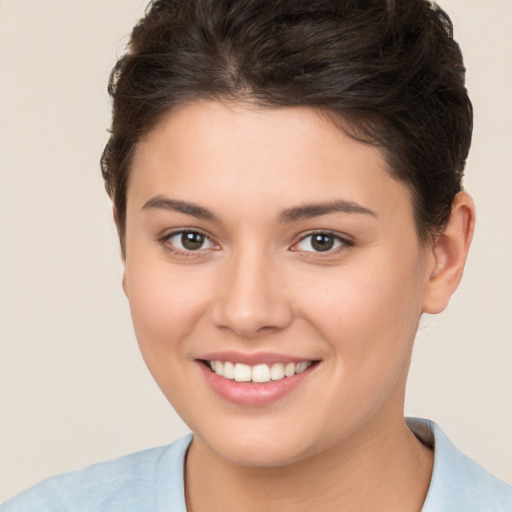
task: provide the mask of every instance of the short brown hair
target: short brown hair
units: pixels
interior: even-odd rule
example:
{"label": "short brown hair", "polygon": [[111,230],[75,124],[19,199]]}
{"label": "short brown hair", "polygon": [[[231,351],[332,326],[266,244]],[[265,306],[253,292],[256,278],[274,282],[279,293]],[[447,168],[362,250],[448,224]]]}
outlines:
{"label": "short brown hair", "polygon": [[201,99],[249,101],[268,108],[306,106],[323,111],[341,124],[354,138],[381,148],[386,155],[392,175],[408,184],[412,193],[417,229],[421,239],[427,240],[442,229],[447,221],[455,194],[459,191],[472,133],[472,107],[464,83],[465,71],[459,46],[453,39],[451,20],[441,8],[425,0],[157,0],[150,3],[144,16],[133,30],[127,52],[116,64],[111,74],[109,92],[113,100],[111,135],[100,160],[107,190],[115,205],[121,244],[123,248],[126,211],[126,196],[132,156],[136,146],[175,106]]}

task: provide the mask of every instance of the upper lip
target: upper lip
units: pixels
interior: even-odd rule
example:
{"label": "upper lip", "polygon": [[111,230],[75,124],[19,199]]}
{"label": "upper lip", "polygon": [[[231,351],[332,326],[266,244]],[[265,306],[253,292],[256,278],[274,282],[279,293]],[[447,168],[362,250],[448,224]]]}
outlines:
{"label": "upper lip", "polygon": [[217,352],[211,352],[203,354],[196,358],[197,360],[210,361],[228,361],[234,363],[240,363],[252,366],[259,364],[290,363],[298,363],[306,361],[315,361],[319,359],[308,357],[293,356],[289,355],[271,352],[260,352],[252,353],[233,351],[219,351]]}

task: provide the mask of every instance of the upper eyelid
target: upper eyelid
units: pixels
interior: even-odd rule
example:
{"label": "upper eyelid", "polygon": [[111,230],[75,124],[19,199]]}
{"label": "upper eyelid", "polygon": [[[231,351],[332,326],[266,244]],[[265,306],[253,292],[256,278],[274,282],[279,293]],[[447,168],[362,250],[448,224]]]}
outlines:
{"label": "upper eyelid", "polygon": [[294,244],[295,244],[311,236],[316,235],[320,235],[331,236],[347,244],[353,244],[353,241],[351,237],[345,234],[339,233],[335,231],[329,230],[323,230],[313,230],[301,235],[298,239]]}
{"label": "upper eyelid", "polygon": [[196,233],[202,235],[212,241],[213,241],[213,237],[206,232],[200,229],[196,228],[181,228],[177,229],[172,229],[163,233],[163,234],[158,236],[158,240],[165,240],[173,237],[179,234],[188,233]]}
{"label": "upper eyelid", "polygon": [[[303,257],[312,258],[331,258],[350,249],[355,245],[351,237],[326,230],[314,230],[303,235],[289,247],[290,251],[302,254]],[[317,234],[331,236],[340,242],[340,246],[324,251],[315,251],[303,250],[295,247],[309,237]]]}
{"label": "upper eyelid", "polygon": [[[320,234],[322,235],[331,236],[341,241],[345,245],[353,245],[353,241],[350,236],[330,230],[316,229],[318,230],[312,230],[297,236],[295,238],[291,245],[292,247],[309,237]],[[216,245],[220,245],[212,235],[201,229],[192,227],[190,228],[183,228],[173,229],[156,238],[160,242],[164,242],[177,235],[188,232],[197,233],[205,237],[212,243]]]}
{"label": "upper eyelid", "polygon": [[[177,228],[162,232],[164,233],[156,237],[155,240],[161,248],[174,258],[181,261],[199,262],[213,255],[213,253],[219,249],[219,245],[212,236],[200,229],[196,228]],[[184,233],[196,233],[201,235],[209,242],[210,246],[205,248],[200,248],[194,250],[183,248],[171,241],[171,238]]]}
{"label": "upper eyelid", "polygon": [[[200,229],[196,228],[181,228],[177,229],[173,229],[163,234],[156,237],[156,241],[164,246],[170,239],[177,235],[185,233],[196,233],[201,235],[205,237],[211,244],[215,246],[219,246],[218,242],[210,235],[204,231]],[[178,252],[185,254],[191,254],[196,253],[198,254],[206,250],[210,250],[213,248],[202,249],[198,249],[194,251],[185,251],[174,246],[173,251]],[[171,250],[170,247],[167,247],[168,250]]]}

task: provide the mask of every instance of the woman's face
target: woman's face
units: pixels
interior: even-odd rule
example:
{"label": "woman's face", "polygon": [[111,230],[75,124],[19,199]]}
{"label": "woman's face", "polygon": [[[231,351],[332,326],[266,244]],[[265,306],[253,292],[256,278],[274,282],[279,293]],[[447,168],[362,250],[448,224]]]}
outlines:
{"label": "woman's face", "polygon": [[137,148],[128,190],[125,275],[124,284],[142,354],[159,387],[196,435],[196,441],[226,460],[249,465],[281,465],[361,440],[367,435],[395,427],[402,419],[403,395],[413,341],[433,263],[431,253],[417,238],[408,188],[388,175],[383,155],[378,149],[356,142],[312,110],[304,108],[260,109],[242,104],[196,102],[174,112]]}

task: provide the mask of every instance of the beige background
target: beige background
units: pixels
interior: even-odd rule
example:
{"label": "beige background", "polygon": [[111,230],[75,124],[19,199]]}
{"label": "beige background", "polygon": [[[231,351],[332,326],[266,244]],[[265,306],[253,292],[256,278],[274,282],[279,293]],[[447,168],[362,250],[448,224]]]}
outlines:
{"label": "beige background", "polygon": [[[98,163],[109,122],[109,102],[106,92],[107,76],[131,26],[143,12],[142,0],[0,0],[0,457],[0,501],[47,476],[151,446],[167,443],[186,431],[152,381],[141,360],[131,328],[127,304],[120,287],[121,270],[116,237]],[[406,409],[407,414],[428,417],[440,423],[456,445],[500,477],[512,483],[512,162],[511,39],[512,0],[445,0],[440,3],[452,16],[469,68],[469,87],[476,109],[475,137],[466,183],[478,206],[477,232],[465,279],[446,314],[424,319],[414,356]]]}

